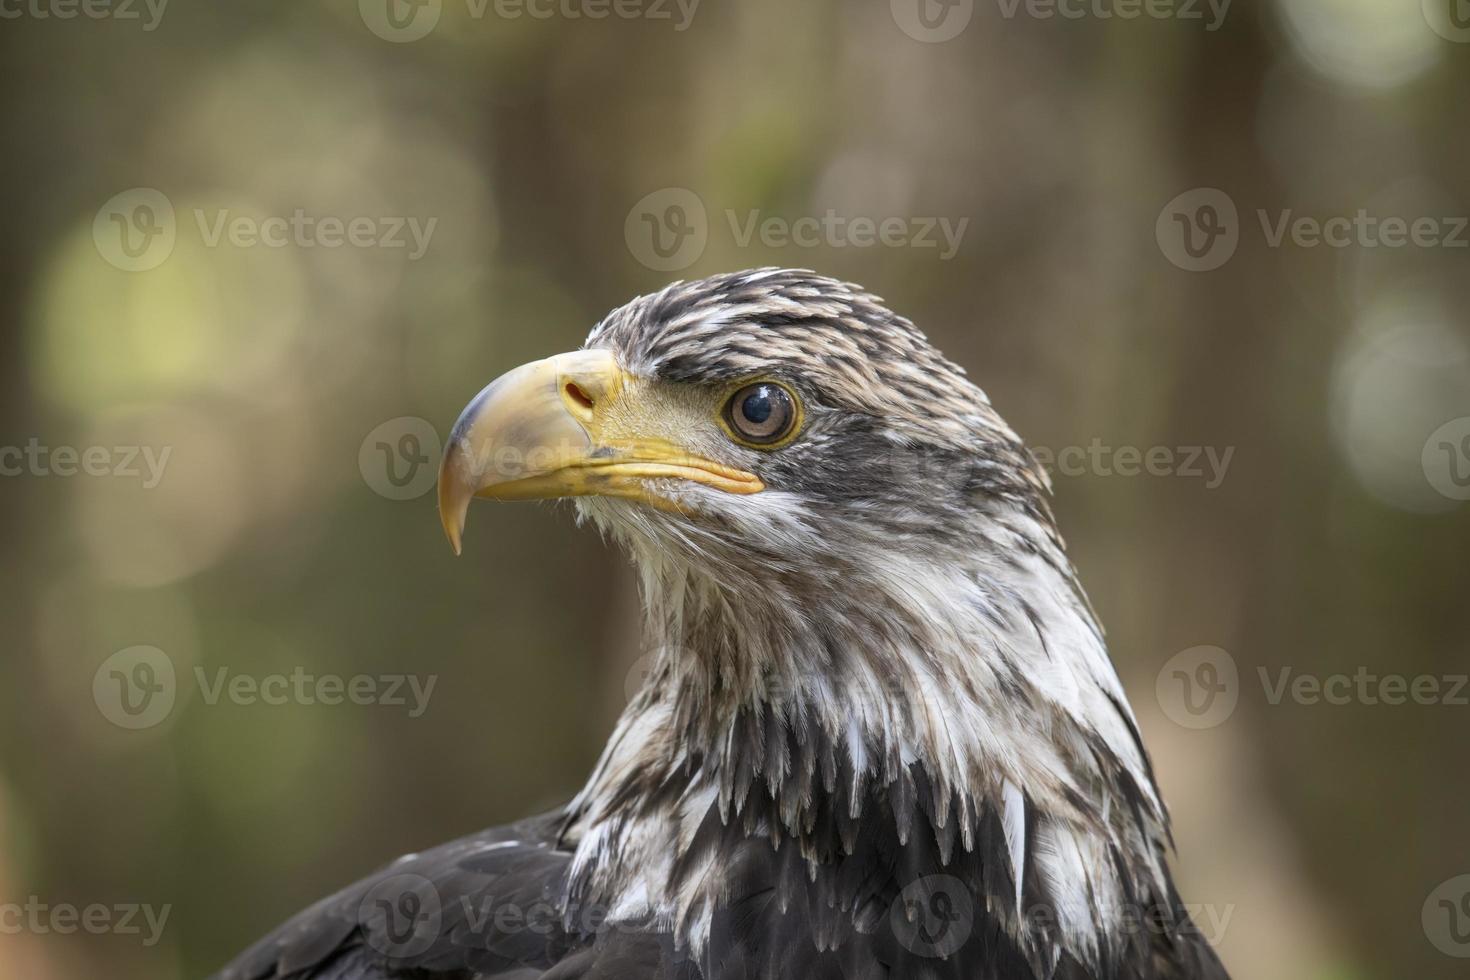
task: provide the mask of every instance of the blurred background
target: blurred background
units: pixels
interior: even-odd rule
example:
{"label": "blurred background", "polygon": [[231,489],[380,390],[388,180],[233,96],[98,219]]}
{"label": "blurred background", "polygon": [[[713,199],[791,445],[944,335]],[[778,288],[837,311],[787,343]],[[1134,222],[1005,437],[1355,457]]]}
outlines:
{"label": "blurred background", "polygon": [[1054,466],[1058,518],[1103,621],[1175,814],[1182,889],[1238,979],[1361,980],[1464,977],[1470,952],[1470,689],[1466,617],[1470,556],[1470,8],[1461,0],[1150,0],[808,0],[622,0],[262,0],[249,4],[28,0],[0,7],[0,406],[0,977],[199,978],[291,913],[392,857],[561,802],[578,789],[638,676],[637,597],[626,561],[555,506],[477,506],[465,558],[451,556],[430,493],[439,440],[472,393],[511,365],[576,346],[605,311],[673,279],[770,264],[806,267],[862,283],[926,330]]}

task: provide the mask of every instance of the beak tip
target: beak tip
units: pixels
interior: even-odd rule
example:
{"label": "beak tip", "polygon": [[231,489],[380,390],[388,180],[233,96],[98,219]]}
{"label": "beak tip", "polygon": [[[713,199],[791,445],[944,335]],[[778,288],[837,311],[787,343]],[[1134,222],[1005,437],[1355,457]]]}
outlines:
{"label": "beak tip", "polygon": [[462,537],[471,496],[469,489],[451,470],[450,461],[454,454],[452,448],[445,456],[445,463],[439,474],[438,499],[438,509],[442,527],[456,556],[462,554]]}
{"label": "beak tip", "polygon": [[[441,504],[440,513],[442,526],[455,555],[459,556],[462,552],[462,538],[465,521],[467,506],[460,506],[446,507]],[[463,502],[467,505],[468,501]]]}

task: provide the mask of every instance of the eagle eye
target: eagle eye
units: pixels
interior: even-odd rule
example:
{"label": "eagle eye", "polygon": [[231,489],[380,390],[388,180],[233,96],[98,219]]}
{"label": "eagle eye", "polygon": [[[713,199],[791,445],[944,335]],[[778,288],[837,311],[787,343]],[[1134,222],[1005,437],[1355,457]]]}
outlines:
{"label": "eagle eye", "polygon": [[782,385],[767,380],[744,385],[730,397],[724,410],[724,418],[728,428],[737,441],[757,448],[771,448],[789,439],[797,429],[800,419],[799,406],[793,394]]}

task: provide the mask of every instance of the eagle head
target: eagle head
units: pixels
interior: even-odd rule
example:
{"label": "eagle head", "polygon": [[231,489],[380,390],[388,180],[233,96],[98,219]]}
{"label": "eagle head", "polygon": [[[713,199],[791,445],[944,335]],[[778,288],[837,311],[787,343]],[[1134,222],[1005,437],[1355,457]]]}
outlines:
{"label": "eagle head", "polygon": [[[1167,820],[1131,710],[1051,517],[1047,477],[982,392],[908,321],[860,288],[800,270],[764,269],[675,284],[616,309],[593,329],[583,349],[519,367],[491,383],[468,404],[449,437],[439,483],[440,516],[457,552],[470,499],[575,498],[578,513],[629,549],[641,576],[650,670],[589,782],[568,812],[563,841],[577,852],[567,884],[569,899],[605,905],[610,921],[659,922],[696,951],[711,945],[721,910],[764,888],[823,922],[811,932],[836,949],[846,936],[871,935],[908,887],[937,876],[962,883],[990,964],[1012,956],[1035,976],[1150,976],[1188,925],[1166,868]],[[1162,930],[1136,928],[1149,915]]]}
{"label": "eagle head", "polygon": [[906,565],[973,565],[978,536],[1008,533],[1055,538],[1046,501],[1047,477],[979,389],[911,324],[858,287],[801,271],[765,269],[670,286],[620,307],[596,326],[583,349],[524,366],[492,382],[471,402],[453,429],[439,484],[441,515],[457,551],[471,496],[505,499],[576,497],[579,512],[621,540],[645,568],[678,565],[678,573],[700,576],[743,605],[795,606],[911,570]]}

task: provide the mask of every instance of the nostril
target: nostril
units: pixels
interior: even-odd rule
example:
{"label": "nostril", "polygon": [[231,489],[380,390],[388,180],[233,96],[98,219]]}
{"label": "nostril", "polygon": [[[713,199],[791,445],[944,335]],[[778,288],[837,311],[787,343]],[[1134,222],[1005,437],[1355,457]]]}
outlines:
{"label": "nostril", "polygon": [[567,381],[564,388],[567,398],[574,404],[589,412],[594,408],[595,403],[593,398],[580,386],[572,381]]}

